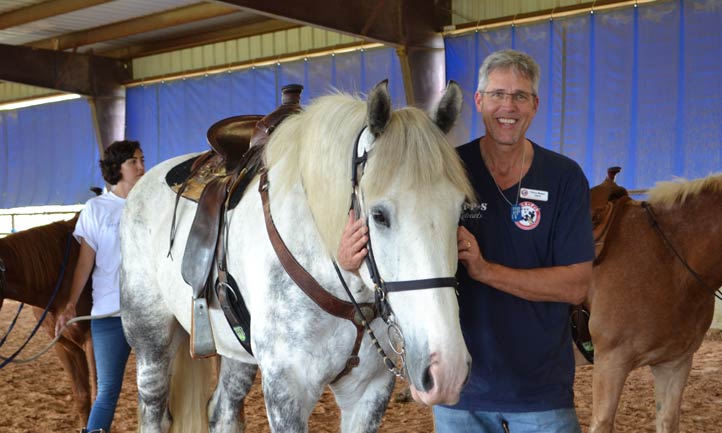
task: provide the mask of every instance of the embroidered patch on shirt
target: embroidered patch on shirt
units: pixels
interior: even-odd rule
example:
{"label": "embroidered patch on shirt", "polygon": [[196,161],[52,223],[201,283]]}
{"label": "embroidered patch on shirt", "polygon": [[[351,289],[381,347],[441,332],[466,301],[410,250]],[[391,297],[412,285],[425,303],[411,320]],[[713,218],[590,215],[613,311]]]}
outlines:
{"label": "embroidered patch on shirt", "polygon": [[540,209],[537,205],[533,203],[528,201],[523,202],[518,204],[521,208],[521,220],[515,222],[516,226],[523,230],[531,230],[537,227],[540,221],[541,217],[541,213]]}
{"label": "embroidered patch on shirt", "polygon": [[520,198],[535,200],[540,201],[544,201],[544,202],[548,201],[548,192],[546,191],[532,189],[526,188],[522,188],[520,192]]}

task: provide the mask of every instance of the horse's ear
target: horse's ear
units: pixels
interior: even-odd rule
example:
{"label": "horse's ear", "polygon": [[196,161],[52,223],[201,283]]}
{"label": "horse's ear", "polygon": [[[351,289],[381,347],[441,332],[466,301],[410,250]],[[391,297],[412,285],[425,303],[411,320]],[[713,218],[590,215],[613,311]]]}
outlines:
{"label": "horse's ear", "polygon": [[462,110],[463,96],[461,88],[457,82],[450,80],[445,91],[434,112],[432,118],[435,124],[442,130],[444,134],[448,134]]}
{"label": "horse's ear", "polygon": [[384,80],[373,87],[368,98],[368,104],[367,121],[370,132],[376,137],[383,133],[390,119],[392,105],[390,95],[388,89],[388,80]]}

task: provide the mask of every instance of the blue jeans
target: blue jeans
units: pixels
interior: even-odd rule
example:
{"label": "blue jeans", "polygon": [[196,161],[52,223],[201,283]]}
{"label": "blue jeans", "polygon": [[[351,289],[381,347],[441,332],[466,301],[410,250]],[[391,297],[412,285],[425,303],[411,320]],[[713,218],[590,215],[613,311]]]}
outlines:
{"label": "blue jeans", "polygon": [[109,432],[120,393],[126,364],[130,353],[130,348],[124,336],[120,317],[110,317],[108,318],[91,320],[91,330],[97,373],[97,397],[92,407],[88,421],[87,429],[92,430],[101,428]]}
{"label": "blue jeans", "polygon": [[537,412],[523,412],[519,413],[507,412],[497,412],[469,411],[453,409],[434,405],[433,409],[435,429],[435,433],[581,433],[581,429],[574,409],[561,409]]}

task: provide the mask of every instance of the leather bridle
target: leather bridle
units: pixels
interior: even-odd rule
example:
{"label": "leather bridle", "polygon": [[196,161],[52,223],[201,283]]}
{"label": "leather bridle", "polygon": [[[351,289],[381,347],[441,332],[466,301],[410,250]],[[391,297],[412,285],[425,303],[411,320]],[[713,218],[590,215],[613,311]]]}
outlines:
{"label": "leather bridle", "polygon": [[[371,237],[369,232],[365,262],[373,284],[376,309],[388,327],[390,345],[400,359],[400,366],[389,360],[384,351],[379,345],[365,319],[367,331],[370,335],[379,352],[383,356],[386,367],[397,376],[402,376],[405,365],[405,349],[403,345],[403,332],[396,322],[393,311],[388,301],[388,293],[393,292],[406,291],[445,287],[457,287],[456,277],[446,277],[398,281],[385,281],[381,276],[373,252]],[[352,184],[351,207],[357,219],[361,216],[361,212],[364,208],[363,195],[360,185],[360,179],[363,174],[367,160],[375,139],[367,127],[364,127],[358,135],[354,147],[352,158]],[[336,263],[334,262],[338,276],[353,304],[357,304],[346,284]],[[366,226],[370,223],[366,215]],[[364,315],[359,308],[358,313]]]}

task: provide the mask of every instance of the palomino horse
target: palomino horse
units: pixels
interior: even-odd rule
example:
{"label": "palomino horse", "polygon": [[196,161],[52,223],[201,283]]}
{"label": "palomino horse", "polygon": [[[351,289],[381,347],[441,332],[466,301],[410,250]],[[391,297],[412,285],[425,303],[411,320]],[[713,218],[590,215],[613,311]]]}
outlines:
{"label": "palomino horse", "polygon": [[590,325],[595,351],[595,363],[593,373],[593,410],[590,433],[613,432],[616,410],[626,377],[631,370],[650,365],[655,379],[656,433],[677,433],[681,400],[691,367],[694,352],[698,349],[712,320],[714,308],[714,290],[722,285],[722,272],[718,250],[722,244],[722,225],[719,221],[719,212],[722,208],[722,174],[692,181],[659,182],[648,194],[647,202],[629,201],[622,205],[616,227],[612,227],[606,240],[606,254],[593,272],[593,285],[589,295],[591,310]]}
{"label": "palomino horse", "polygon": [[[238,206],[228,214],[227,268],[237,281],[251,316],[252,356],[242,348],[217,305],[208,303],[217,352],[222,357],[218,385],[208,405],[201,406],[208,416],[211,432],[238,432],[238,410],[259,366],[262,374],[263,393],[272,432],[306,432],[309,415],[327,384],[333,390],[342,414],[342,432],[376,432],[394,386],[394,375],[387,370],[369,335],[360,333],[354,323],[323,311],[285,272],[268,236],[266,221],[272,217],[278,233],[301,266],[329,293],[339,299],[349,299],[331,262],[341,238],[351,200],[352,155],[369,154],[357,193],[364,196],[358,205],[368,221],[377,271],[386,286],[436,281],[419,290],[377,291],[382,304],[393,311],[388,329],[382,320],[372,320],[371,327],[386,353],[390,353],[387,334],[394,333],[396,348],[403,343],[406,374],[415,398],[427,404],[455,403],[469,372],[470,358],[461,333],[453,278],[457,264],[456,229],[464,199],[473,197],[463,166],[445,136],[460,111],[461,90],[452,82],[432,118],[412,107],[393,110],[385,81],[373,88],[366,102],[342,93],[320,97],[299,114],[292,115],[275,130],[263,153],[269,183],[254,179]],[[175,243],[169,255],[168,242],[175,197],[164,181],[167,171],[189,157],[185,156],[162,163],[147,173],[129,195],[121,225],[121,311],[125,332],[136,354],[141,433],[167,432],[171,421],[191,431],[189,420],[206,414],[168,410],[168,372],[172,355],[191,327],[191,289],[181,278],[181,259],[196,204],[182,198],[179,205]],[[370,264],[365,264],[358,273],[340,272],[358,303],[374,302]],[[356,349],[359,365],[339,377]],[[265,197],[271,196],[266,218],[258,185]]]}
{"label": "palomino horse", "polygon": [[[69,221],[61,221],[19,232],[0,239],[0,258],[5,266],[5,282],[2,293],[3,298],[11,299],[33,306],[34,315],[39,319],[50,300],[56,285],[60,283],[57,294],[42,325],[48,335],[55,338],[55,313],[67,303],[74,269],[80,245],[71,237],[77,220],[77,216]],[[70,377],[79,423],[84,426],[88,418],[95,373],[89,322],[81,322],[66,329],[54,348],[64,368]],[[90,283],[79,298],[77,310],[80,315],[89,314],[92,301]],[[62,281],[58,281],[62,273]]]}

